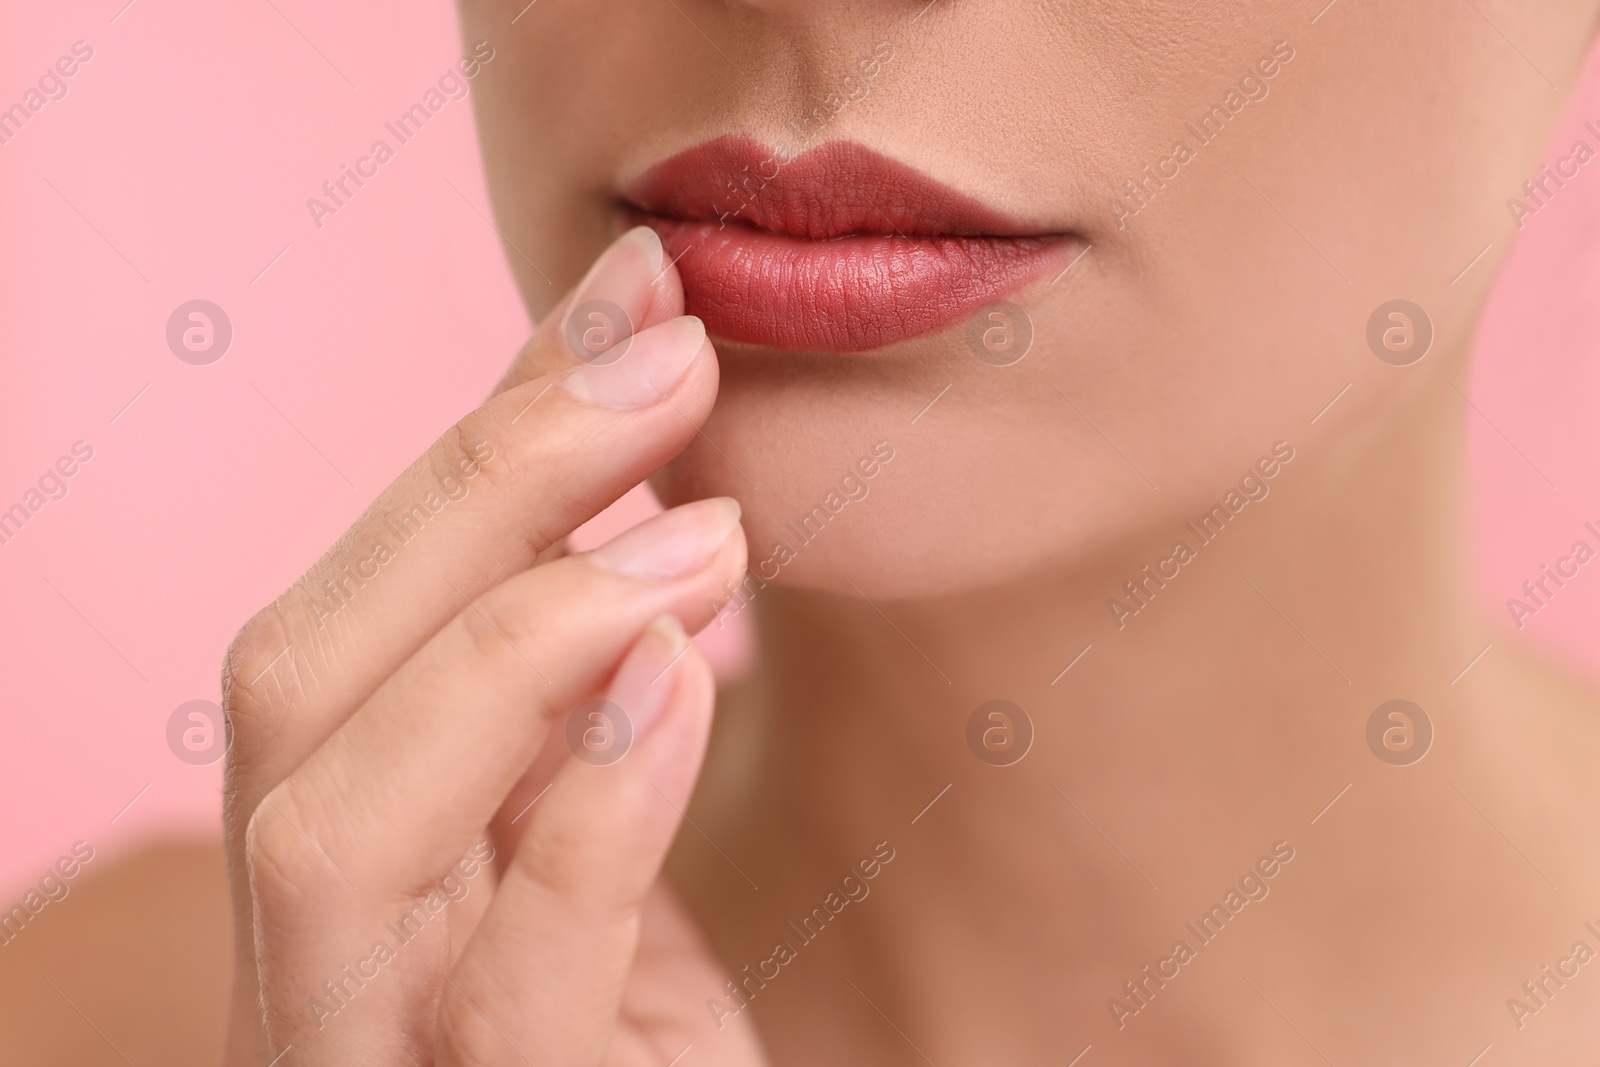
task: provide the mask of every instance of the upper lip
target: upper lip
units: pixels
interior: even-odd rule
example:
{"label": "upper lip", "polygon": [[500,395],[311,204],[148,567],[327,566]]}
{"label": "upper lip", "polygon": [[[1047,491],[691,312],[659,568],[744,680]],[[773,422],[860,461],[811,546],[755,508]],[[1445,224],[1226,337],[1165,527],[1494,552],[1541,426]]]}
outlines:
{"label": "upper lip", "polygon": [[656,164],[624,187],[624,201],[641,212],[670,218],[738,225],[800,240],[823,241],[857,236],[950,237],[1048,237],[1062,234],[1011,217],[908,166],[852,141],[832,141],[789,157],[746,137],[729,135],[698,145]]}

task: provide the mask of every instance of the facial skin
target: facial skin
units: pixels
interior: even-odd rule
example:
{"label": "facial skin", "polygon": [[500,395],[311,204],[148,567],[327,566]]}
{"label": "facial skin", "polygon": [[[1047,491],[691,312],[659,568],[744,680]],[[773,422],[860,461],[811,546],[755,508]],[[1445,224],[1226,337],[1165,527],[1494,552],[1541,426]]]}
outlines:
{"label": "facial skin", "polygon": [[[542,315],[617,227],[617,190],[650,165],[697,142],[735,131],[790,151],[833,138],[858,141],[1046,231],[1080,233],[1094,247],[1066,276],[1029,285],[1013,295],[1032,321],[1033,349],[1018,365],[994,368],[973,357],[962,329],[937,331],[866,355],[800,354],[721,344],[723,392],[705,434],[657,482],[668,502],[727,492],[743,500],[753,559],[784,535],[782,521],[806,512],[872,442],[887,439],[904,459],[876,483],[870,521],[842,521],[785,570],[783,582],[913,598],[992,584],[1049,566],[1080,564],[1139,531],[1165,530],[1217,496],[1277,440],[1313,456],[1335,450],[1355,429],[1393,415],[1405,396],[1461,376],[1473,319],[1513,228],[1504,200],[1517,192],[1554,120],[1573,82],[1595,15],[1591,2],[1478,12],[1471,4],[1337,5],[1323,13],[1278,4],[1222,5],[1208,1],[1152,5],[937,4],[826,4],[630,5],[603,20],[582,4],[537,7],[508,29],[511,4],[464,3],[464,40],[489,39],[511,61],[487,67],[475,88],[482,142],[510,260],[531,311]],[[1378,362],[1364,339],[1373,309],[1398,297],[1421,305],[1436,331],[1430,356],[1408,369]],[[1232,90],[1246,103],[1208,144],[1188,128]],[[1173,176],[1141,207],[1123,188],[1149,166]],[[894,57],[864,82],[857,65],[888,40]],[[801,116],[857,95],[797,138]],[[1335,417],[1310,421],[1347,384]],[[1187,163],[1170,162],[1178,141],[1193,152]]]}
{"label": "facial skin", "polygon": [[[778,352],[718,341],[721,391],[705,432],[654,481],[669,504],[715,492],[740,498],[754,562],[878,440],[897,456],[757,600],[762,656],[758,680],[726,700],[691,816],[717,852],[682,837],[668,872],[729,972],[770,954],[772,934],[848,863],[857,843],[900,834],[902,857],[836,937],[752,1005],[775,1062],[1063,1062],[1092,1042],[1097,1062],[1467,1062],[1489,1043],[1506,1063],[1551,1063],[1593,1045],[1594,995],[1574,986],[1565,1007],[1513,1026],[1506,1005],[1558,945],[1565,951],[1600,892],[1593,837],[1596,702],[1475,619],[1459,551],[1463,395],[1473,322],[1514,230],[1506,204],[1532,170],[1594,37],[1596,4],[1300,3],[637,3],[617,9],[565,4],[462,4],[463,40],[492,39],[503,56],[475,85],[481,142],[509,261],[534,316],[545,314],[618,226],[618,194],[641,172],[693,144],[737,134],[792,152],[832,139],[861,142],[1043,232],[1078,234],[1093,247],[1070,271],[1012,293],[1032,321],[1033,349],[1009,368],[977,360],[962,328],[935,331],[868,354]],[[1122,1027],[1108,1002],[1277,840],[1300,850],[1240,920],[1257,925],[1204,955]],[[1280,441],[1296,455],[1236,526],[1124,628],[1107,615],[1107,602]],[[1373,758],[1362,737],[1373,708],[1400,696],[1420,702],[1440,727],[1430,756],[1402,772]],[[973,708],[1000,696],[1029,710],[1038,734],[1027,758],[1003,772],[975,761],[962,737]],[[1380,361],[1366,340],[1374,310],[1398,298],[1423,307],[1435,334],[1426,358],[1403,368]],[[1189,128],[1233,89],[1238,111],[1210,141]],[[885,40],[894,55],[861,91],[845,78]],[[833,94],[855,96],[806,138],[793,131]],[[1127,192],[1149,165],[1167,182],[1141,205]],[[764,891],[728,875],[729,855]]]}
{"label": "facial skin", "polygon": [[[749,692],[729,694],[691,817],[714,851],[682,837],[668,872],[729,972],[770,954],[772,935],[868,841],[899,833],[902,858],[831,942],[753,1005],[775,1062],[1063,1062],[1089,1043],[1099,1063],[1404,1063],[1470,1059],[1489,1043],[1506,1063],[1549,1063],[1593,1045],[1594,994],[1573,988],[1565,1008],[1514,1027],[1505,1005],[1557,945],[1565,950],[1600,892],[1593,817],[1594,698],[1517,652],[1471,613],[1459,546],[1463,396],[1473,322],[1514,228],[1505,205],[1531,171],[1593,39],[1597,5],[1159,3],[638,3],[620,9],[541,3],[508,28],[516,4],[463,4],[463,39],[493,38],[504,56],[474,88],[491,191],[528,308],[543,315],[618,226],[618,193],[641,172],[691,145],[734,133],[793,152],[830,138],[864,143],[1044,232],[1073,232],[1094,246],[1068,273],[1015,291],[1035,334],[1026,359],[998,369],[976,358],[958,327],[865,354],[795,353],[717,342],[722,388],[705,432],[654,481],[669,504],[715,492],[740,498],[754,561],[876,441],[890,441],[897,458],[759,597],[762,663]],[[1301,850],[1241,921],[1258,925],[1204,956],[1123,1027],[1108,1016],[1108,1002],[1277,840]],[[1123,629],[1105,604],[1280,441],[1296,454],[1236,527]],[[1362,737],[1373,708],[1400,696],[1422,703],[1441,727],[1429,757],[1402,772],[1375,759]],[[1028,758],[1003,772],[978,763],[962,739],[972,709],[1000,696],[1030,711],[1038,734]],[[1435,332],[1427,357],[1405,368],[1380,361],[1366,340],[1373,311],[1396,298],[1422,306]],[[807,141],[793,132],[885,40],[895,57]],[[1209,144],[1188,129],[1233,89],[1244,103]],[[1148,166],[1168,176],[1142,206],[1125,189]],[[764,891],[729,875],[729,855]]]}

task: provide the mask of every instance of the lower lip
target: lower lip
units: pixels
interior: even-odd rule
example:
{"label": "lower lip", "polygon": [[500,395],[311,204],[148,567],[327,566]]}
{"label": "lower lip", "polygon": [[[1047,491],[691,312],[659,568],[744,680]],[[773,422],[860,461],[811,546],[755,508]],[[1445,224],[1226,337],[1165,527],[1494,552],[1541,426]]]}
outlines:
{"label": "lower lip", "polygon": [[633,211],[633,219],[657,230],[669,258],[675,260],[684,283],[687,311],[703,319],[710,333],[728,340],[776,348],[847,352],[878,348],[943,327],[1035,279],[1073,250],[1076,238],[856,235],[830,240],[804,240],[733,224],[675,219]]}

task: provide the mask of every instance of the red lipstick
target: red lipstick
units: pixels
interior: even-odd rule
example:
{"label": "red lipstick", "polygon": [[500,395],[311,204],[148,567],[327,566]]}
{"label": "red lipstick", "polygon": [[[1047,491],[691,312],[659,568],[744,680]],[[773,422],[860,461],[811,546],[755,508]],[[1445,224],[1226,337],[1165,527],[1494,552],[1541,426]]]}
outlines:
{"label": "red lipstick", "polygon": [[702,317],[711,333],[730,340],[784,349],[858,351],[879,347],[944,326],[1033,279],[1084,242],[1072,234],[1040,232],[873,150],[851,142],[833,141],[789,158],[744,137],[728,136],[688,149],[652,167],[625,189],[625,209],[631,220],[654,227],[682,275],[688,312]]}

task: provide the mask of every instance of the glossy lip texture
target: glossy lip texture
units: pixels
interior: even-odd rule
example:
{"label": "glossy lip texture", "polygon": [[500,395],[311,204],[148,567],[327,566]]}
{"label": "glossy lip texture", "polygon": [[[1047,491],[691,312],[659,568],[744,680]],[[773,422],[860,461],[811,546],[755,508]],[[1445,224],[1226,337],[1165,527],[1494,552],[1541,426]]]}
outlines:
{"label": "glossy lip texture", "polygon": [[904,165],[853,142],[833,141],[789,158],[744,137],[725,137],[686,150],[654,166],[625,189],[624,209],[630,220],[654,227],[683,277],[688,311],[701,317],[712,334],[735,341],[785,349],[858,351],[879,347],[942,327],[1036,277],[1084,242],[1071,234],[1038,232]]}

